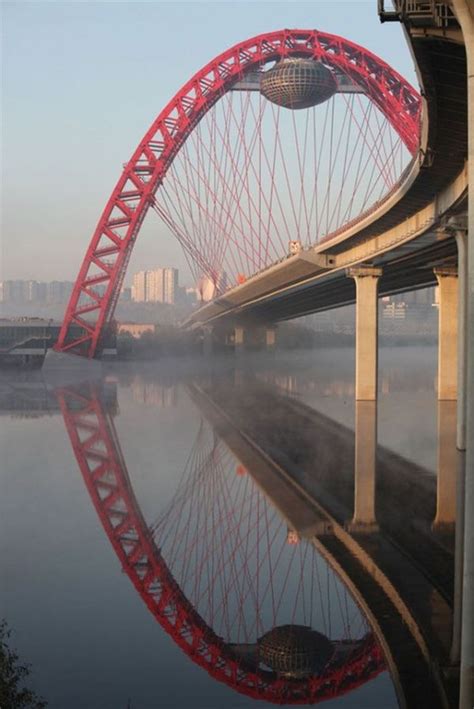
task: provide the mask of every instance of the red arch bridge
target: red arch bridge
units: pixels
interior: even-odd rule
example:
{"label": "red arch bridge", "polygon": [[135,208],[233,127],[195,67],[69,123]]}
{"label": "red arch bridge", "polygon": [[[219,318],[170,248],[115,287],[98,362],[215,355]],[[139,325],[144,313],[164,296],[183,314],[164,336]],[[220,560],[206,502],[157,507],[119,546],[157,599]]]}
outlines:
{"label": "red arch bridge", "polygon": [[93,357],[100,352],[101,333],[113,315],[134,244],[148,213],[155,213],[182,245],[191,271],[206,300],[218,297],[292,254],[303,252],[314,267],[315,259],[312,249],[323,241],[337,240],[347,227],[354,227],[387,202],[417,167],[422,103],[418,92],[387,64],[366,49],[340,37],[315,30],[284,30],[263,34],[233,46],[201,69],[183,86],[153,122],[126,165],[99,220],[78,275],[55,350]]}
{"label": "red arch bridge", "polygon": [[334,572],[308,541],[296,538],[247,473],[208,425],[201,422],[180,483],[170,503],[152,525],[146,522],[135,497],[111,416],[107,415],[93,385],[88,389],[58,389],[57,396],[76,458],[98,516],[126,574],[156,620],[186,655],[218,681],[245,695],[277,704],[312,704],[344,694],[376,677],[386,667],[382,652],[363,615]]}

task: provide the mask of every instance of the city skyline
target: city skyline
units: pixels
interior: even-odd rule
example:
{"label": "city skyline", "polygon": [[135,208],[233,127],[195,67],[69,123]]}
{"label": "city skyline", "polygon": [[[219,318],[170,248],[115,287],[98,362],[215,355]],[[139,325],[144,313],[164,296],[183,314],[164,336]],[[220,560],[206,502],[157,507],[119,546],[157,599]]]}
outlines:
{"label": "city skyline", "polygon": [[[74,281],[68,280],[52,280],[22,279],[8,279],[0,280],[0,303],[16,302],[21,303],[33,302],[42,303],[65,303],[69,298],[74,285]],[[130,274],[129,279],[131,286],[126,285],[122,286],[122,294],[127,291],[133,293],[133,284],[139,274],[149,274],[154,281],[150,286],[153,290],[148,292],[148,298],[139,299],[135,302],[155,302],[174,303],[178,290],[183,288],[189,290],[188,286],[179,285],[179,269],[169,266],[156,266],[152,269]],[[193,285],[192,290],[197,290],[198,283]],[[161,273],[161,282],[158,282],[160,275]]]}

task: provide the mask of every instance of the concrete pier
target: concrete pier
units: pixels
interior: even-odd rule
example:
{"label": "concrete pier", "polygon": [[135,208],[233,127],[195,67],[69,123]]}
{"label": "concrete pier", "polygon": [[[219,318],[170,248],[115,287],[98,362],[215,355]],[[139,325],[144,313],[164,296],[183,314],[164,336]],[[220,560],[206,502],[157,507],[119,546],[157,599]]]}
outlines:
{"label": "concrete pier", "polygon": [[377,293],[378,281],[382,273],[382,269],[371,266],[364,266],[348,269],[346,273],[355,280],[356,288],[356,360],[355,383],[355,400],[375,401],[377,397],[378,351],[378,297]]}
{"label": "concrete pier", "polygon": [[241,326],[235,326],[234,331],[234,349],[236,354],[240,354],[244,351],[245,333],[244,328]]}
{"label": "concrete pier", "polygon": [[450,267],[434,268],[439,287],[439,323],[438,346],[438,400],[457,400],[458,349],[458,284],[457,269]]}
{"label": "concrete pier", "polygon": [[276,341],[276,327],[267,327],[265,331],[265,345],[267,350],[271,351],[275,349]]}

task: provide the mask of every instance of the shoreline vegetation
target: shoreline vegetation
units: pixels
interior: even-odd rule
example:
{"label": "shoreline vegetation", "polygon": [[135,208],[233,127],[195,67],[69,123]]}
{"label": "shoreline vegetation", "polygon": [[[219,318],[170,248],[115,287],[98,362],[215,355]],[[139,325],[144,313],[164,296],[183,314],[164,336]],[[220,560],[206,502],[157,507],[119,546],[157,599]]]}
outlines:
{"label": "shoreline vegetation", "polygon": [[31,673],[31,666],[28,664],[23,664],[18,655],[16,650],[12,649],[10,639],[12,632],[5,619],[0,621],[0,707],[3,709],[44,709],[48,706],[46,701],[32,690],[24,686],[25,682]]}

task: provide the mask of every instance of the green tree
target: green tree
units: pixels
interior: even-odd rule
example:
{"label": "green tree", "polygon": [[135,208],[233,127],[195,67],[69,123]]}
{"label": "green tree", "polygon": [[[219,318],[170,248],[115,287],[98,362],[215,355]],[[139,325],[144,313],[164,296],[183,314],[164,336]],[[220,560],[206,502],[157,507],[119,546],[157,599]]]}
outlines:
{"label": "green tree", "polygon": [[0,622],[0,705],[1,709],[42,709],[48,705],[43,699],[39,697],[31,690],[24,687],[24,679],[29,676],[31,670],[29,665],[21,664],[17,653],[9,647],[8,643],[11,633],[5,620]]}

